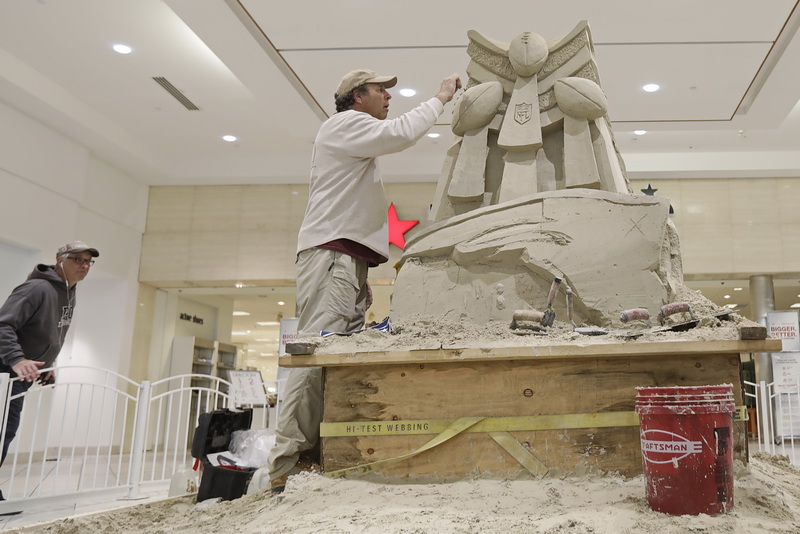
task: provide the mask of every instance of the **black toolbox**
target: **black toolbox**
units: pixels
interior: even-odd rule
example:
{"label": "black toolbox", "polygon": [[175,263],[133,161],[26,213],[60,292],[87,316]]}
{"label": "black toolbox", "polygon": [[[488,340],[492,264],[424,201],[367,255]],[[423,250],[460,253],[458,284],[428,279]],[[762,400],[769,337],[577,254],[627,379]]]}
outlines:
{"label": "black toolbox", "polygon": [[239,498],[244,494],[251,479],[257,468],[240,468],[233,466],[215,466],[210,464],[207,458],[208,454],[222,452],[229,450],[232,432],[250,429],[252,418],[252,409],[237,411],[223,409],[206,413],[199,416],[192,443],[191,453],[193,457],[201,460],[203,465],[203,472],[197,496],[198,502],[217,497],[227,500]]}

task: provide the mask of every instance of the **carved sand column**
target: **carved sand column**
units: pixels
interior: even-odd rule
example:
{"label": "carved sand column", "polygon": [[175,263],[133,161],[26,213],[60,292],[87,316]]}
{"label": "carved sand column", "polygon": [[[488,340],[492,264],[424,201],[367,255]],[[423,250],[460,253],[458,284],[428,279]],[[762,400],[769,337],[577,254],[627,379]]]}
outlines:
{"label": "carved sand column", "polygon": [[[567,77],[554,82],[554,92],[558,106],[564,113],[563,125],[564,141],[564,171],[566,188],[581,188],[600,189],[621,193],[628,193],[627,185],[614,148],[612,135],[605,116],[607,112],[607,100],[600,86],[591,80],[577,77]],[[594,122],[596,135],[594,141],[590,121]]]}
{"label": "carved sand column", "polygon": [[563,126],[564,142],[564,172],[566,188],[582,188],[601,189],[601,184],[599,171],[595,158],[589,123],[589,119],[593,120],[603,116],[608,108],[605,96],[596,84],[587,79],[570,77],[558,80],[554,85],[554,91],[559,108],[564,112]]}
{"label": "carved sand column", "polygon": [[498,146],[507,150],[503,175],[498,197],[500,203],[537,192],[536,152],[543,145],[539,112],[538,87],[537,74],[545,64],[548,56],[547,42],[540,35],[525,31],[510,42],[508,54],[509,60],[517,76],[512,94],[498,138]]}
{"label": "carved sand column", "polygon": [[462,136],[461,146],[453,169],[447,192],[450,202],[455,203],[474,202],[482,200],[485,190],[485,171],[488,148],[488,133],[489,125],[502,101],[503,91],[500,82],[489,82],[471,88],[464,93],[457,103],[451,128],[456,136]]}
{"label": "carved sand column", "polygon": [[613,192],[620,193],[629,193],[628,185],[615,148],[612,131],[605,116],[595,119],[595,125],[598,131],[598,135],[594,142],[595,157],[599,168],[602,185],[602,189]]}

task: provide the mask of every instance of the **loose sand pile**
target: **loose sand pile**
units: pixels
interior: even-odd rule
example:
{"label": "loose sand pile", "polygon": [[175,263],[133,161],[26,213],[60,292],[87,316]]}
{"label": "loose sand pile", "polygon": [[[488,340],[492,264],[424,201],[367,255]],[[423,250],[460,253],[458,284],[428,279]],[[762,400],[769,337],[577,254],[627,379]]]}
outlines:
{"label": "loose sand pile", "polygon": [[[734,313],[721,317],[722,309],[702,306],[704,298],[691,307],[698,320],[697,326],[685,331],[669,331],[654,321],[649,328],[642,320],[629,323],[625,329],[611,330],[605,335],[586,335],[575,332],[572,324],[558,317],[553,326],[538,332],[527,328],[512,329],[509,322],[489,322],[483,325],[476,325],[466,321],[461,322],[447,321],[435,316],[415,315],[392,321],[393,332],[389,334],[371,329],[351,336],[330,335],[324,338],[312,338],[318,345],[315,353],[336,354],[346,354],[356,352],[478,347],[483,348],[525,346],[601,344],[640,342],[734,340],[740,339],[739,327],[756,324]],[[687,314],[671,317],[666,326],[690,320]]]}
{"label": "loose sand pile", "polygon": [[504,481],[469,480],[437,485],[385,485],[355,480],[333,479],[306,473],[291,477],[284,494],[278,497],[264,492],[196,509],[191,498],[182,498],[95,515],[63,520],[54,525],[30,528],[24,531],[56,534],[217,532],[294,534],[313,533],[449,534],[478,533],[594,534],[657,533],[800,533],[800,471],[790,465],[786,457],[755,454],[748,466],[736,465],[734,511],[720,516],[670,516],[652,511],[647,505],[642,476],[626,479],[612,475],[557,479]]}

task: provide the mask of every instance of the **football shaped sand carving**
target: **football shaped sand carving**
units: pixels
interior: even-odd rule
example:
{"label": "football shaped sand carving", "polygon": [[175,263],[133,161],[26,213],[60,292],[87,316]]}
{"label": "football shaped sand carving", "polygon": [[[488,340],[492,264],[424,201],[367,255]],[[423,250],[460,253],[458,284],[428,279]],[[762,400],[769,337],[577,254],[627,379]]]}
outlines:
{"label": "football shaped sand carving", "polygon": [[608,105],[605,95],[599,85],[588,79],[576,77],[570,77],[557,80],[554,85],[554,92],[558,106],[568,115],[594,120],[603,117],[606,113]]}
{"label": "football shaped sand carving", "polygon": [[454,110],[451,128],[454,134],[462,136],[468,132],[484,126],[490,122],[498,110],[503,98],[503,88],[499,82],[488,82],[470,88],[464,92],[458,100]]}
{"label": "football shaped sand carving", "polygon": [[548,50],[547,43],[544,38],[537,34],[528,32],[524,32],[512,40],[509,46],[509,50],[508,57],[511,64],[518,76],[529,77],[539,72],[544,65],[548,55]]}
{"label": "football shaped sand carving", "polygon": [[[398,317],[422,314],[482,324],[491,321],[511,321],[515,311],[545,309],[554,277],[564,280],[553,305],[557,323],[567,319],[565,292],[569,288],[575,325],[624,327],[619,318],[622,310],[645,308],[654,313],[662,306],[696,294],[684,286],[678,234],[669,217],[669,199],[633,194],[610,128],[608,101],[602,90],[588,24],[584,21],[565,37],[548,41],[531,31],[515,36],[508,44],[486,37],[476,31],[469,31],[467,90],[456,105],[451,129],[457,137],[448,149],[426,226],[406,244],[395,285],[391,314]],[[719,310],[714,304],[700,296],[703,308]]]}

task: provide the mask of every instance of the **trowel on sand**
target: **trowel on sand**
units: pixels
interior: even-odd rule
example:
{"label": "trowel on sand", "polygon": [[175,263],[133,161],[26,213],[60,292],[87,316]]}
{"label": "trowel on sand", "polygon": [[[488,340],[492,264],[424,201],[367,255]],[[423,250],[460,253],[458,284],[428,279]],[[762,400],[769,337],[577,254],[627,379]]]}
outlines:
{"label": "trowel on sand", "polygon": [[[643,308],[636,308],[623,311],[620,316],[620,320],[624,323],[636,320],[645,321],[648,327],[644,329],[623,331],[619,330],[610,330],[599,327],[590,327],[574,328],[575,332],[585,335],[595,335],[614,334],[630,338],[635,338],[650,333],[673,331],[680,332],[687,331],[698,326],[700,320],[693,312],[688,302],[675,302],[662,306],[659,310],[658,318],[660,326],[653,328],[651,325],[649,312]],[[679,313],[689,314],[690,320],[671,324],[667,324],[666,318]],[[729,319],[731,310],[725,310],[712,314],[711,317],[722,319]]]}
{"label": "trowel on sand", "polygon": [[555,318],[555,312],[552,306],[557,295],[559,287],[563,279],[555,276],[551,286],[548,295],[547,307],[544,313],[544,317],[541,322],[541,326],[549,327],[553,325]]}

